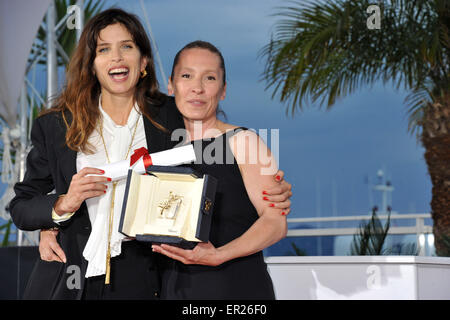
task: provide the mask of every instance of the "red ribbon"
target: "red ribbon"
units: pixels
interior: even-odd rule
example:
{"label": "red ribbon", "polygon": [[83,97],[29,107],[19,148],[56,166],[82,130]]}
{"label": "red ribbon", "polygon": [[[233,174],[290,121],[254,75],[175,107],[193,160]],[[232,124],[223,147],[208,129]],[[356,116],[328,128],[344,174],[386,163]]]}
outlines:
{"label": "red ribbon", "polygon": [[148,152],[148,151],[145,147],[141,147],[141,148],[134,150],[134,152],[130,159],[130,167],[134,165],[140,158],[143,158],[144,164],[145,169],[153,164],[152,161],[151,157]]}

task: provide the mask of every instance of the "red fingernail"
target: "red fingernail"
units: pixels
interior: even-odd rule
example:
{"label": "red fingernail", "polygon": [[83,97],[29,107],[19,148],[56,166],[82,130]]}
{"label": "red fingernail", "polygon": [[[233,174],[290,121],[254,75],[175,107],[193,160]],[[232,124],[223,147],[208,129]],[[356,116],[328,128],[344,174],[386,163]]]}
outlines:
{"label": "red fingernail", "polygon": [[100,170],[103,175],[105,172],[104,170],[98,169]]}
{"label": "red fingernail", "polygon": [[286,213],[284,212],[280,213],[284,216]]}
{"label": "red fingernail", "polygon": [[108,181],[112,181],[112,179],[111,178],[107,178]]}
{"label": "red fingernail", "polygon": [[274,207],[275,206],[272,202],[270,205],[270,207]]}
{"label": "red fingernail", "polygon": [[269,200],[268,197],[264,196],[263,199],[264,200]]}
{"label": "red fingernail", "polygon": [[276,181],[277,179],[279,181],[281,178],[278,174],[276,177]]}
{"label": "red fingernail", "polygon": [[263,191],[263,194],[267,195],[268,193],[265,191]]}

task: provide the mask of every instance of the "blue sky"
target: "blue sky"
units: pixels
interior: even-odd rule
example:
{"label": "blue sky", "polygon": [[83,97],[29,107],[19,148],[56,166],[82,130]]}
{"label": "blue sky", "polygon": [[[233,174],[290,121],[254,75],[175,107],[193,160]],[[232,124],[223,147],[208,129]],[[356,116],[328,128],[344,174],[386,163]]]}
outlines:
{"label": "blue sky", "polygon": [[[293,184],[292,211],[289,217],[331,216],[337,211],[338,215],[362,214],[368,212],[370,207],[366,176],[375,183],[377,170],[384,169],[395,188],[393,195],[393,209],[399,213],[430,212],[431,185],[423,155],[424,150],[407,131],[406,107],[403,102],[407,92],[393,90],[391,84],[384,86],[380,82],[372,88],[363,88],[355,94],[339,101],[330,111],[319,110],[316,106],[311,106],[302,112],[297,112],[294,117],[286,115],[286,105],[271,99],[272,92],[265,90],[265,83],[260,80],[265,61],[258,58],[258,53],[268,42],[277,18],[272,16],[277,7],[288,4],[281,0],[229,0],[225,1],[209,0],[144,0],[145,5],[166,75],[170,73],[173,58],[178,50],[190,41],[201,39],[212,42],[223,52],[227,70],[227,98],[220,104],[230,123],[255,129],[279,129],[279,166],[285,172],[287,180]],[[105,8],[112,4],[138,15],[145,24],[139,0],[107,0]],[[333,189],[335,193],[335,212],[333,208]],[[166,92],[166,85],[161,82],[161,88]]]}

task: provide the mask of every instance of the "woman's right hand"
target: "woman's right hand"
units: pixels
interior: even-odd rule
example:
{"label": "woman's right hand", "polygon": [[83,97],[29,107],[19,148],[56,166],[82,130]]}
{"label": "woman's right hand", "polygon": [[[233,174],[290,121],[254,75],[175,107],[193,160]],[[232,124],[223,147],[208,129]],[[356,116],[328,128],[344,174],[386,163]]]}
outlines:
{"label": "woman's right hand", "polygon": [[39,251],[41,259],[49,262],[54,261],[66,263],[66,257],[64,252],[58,243],[56,237],[59,231],[57,230],[47,229],[49,230],[41,230],[40,233]]}
{"label": "woman's right hand", "polygon": [[[105,183],[110,182],[111,178],[99,176],[105,173],[103,170],[89,167],[85,167],[72,177],[72,179],[67,194],[57,200],[54,206],[55,212],[60,215],[77,211],[86,199],[102,195],[106,193],[107,187]],[[86,176],[90,174],[98,175],[96,176]]]}

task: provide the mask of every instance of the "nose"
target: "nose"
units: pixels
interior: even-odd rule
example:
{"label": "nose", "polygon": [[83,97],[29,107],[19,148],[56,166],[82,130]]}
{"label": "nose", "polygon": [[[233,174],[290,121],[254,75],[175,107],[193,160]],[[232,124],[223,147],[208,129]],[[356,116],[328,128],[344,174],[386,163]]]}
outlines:
{"label": "nose", "polygon": [[114,62],[121,61],[123,59],[121,50],[119,50],[121,49],[117,47],[110,50],[112,51],[112,55],[111,57]]}
{"label": "nose", "polygon": [[203,88],[203,84],[201,80],[202,79],[195,79],[192,84],[192,92],[193,92],[197,94],[201,94],[202,93],[204,89]]}

